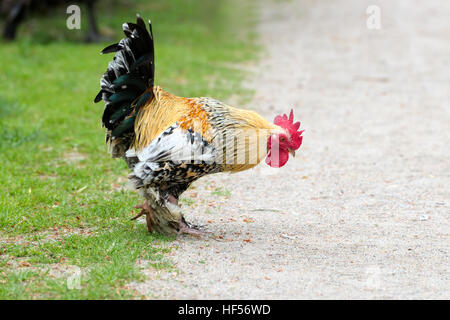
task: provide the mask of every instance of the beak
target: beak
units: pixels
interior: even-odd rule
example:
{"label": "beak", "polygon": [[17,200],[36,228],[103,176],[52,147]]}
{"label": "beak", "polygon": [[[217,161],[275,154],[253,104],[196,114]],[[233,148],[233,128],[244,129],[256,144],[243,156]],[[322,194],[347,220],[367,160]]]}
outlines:
{"label": "beak", "polygon": [[295,157],[295,150],[291,149],[288,149],[289,153],[294,157]]}

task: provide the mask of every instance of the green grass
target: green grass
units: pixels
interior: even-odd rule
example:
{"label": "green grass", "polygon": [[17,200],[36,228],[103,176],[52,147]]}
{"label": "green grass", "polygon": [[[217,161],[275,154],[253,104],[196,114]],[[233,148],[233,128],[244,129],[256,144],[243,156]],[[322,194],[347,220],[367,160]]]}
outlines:
{"label": "green grass", "polygon": [[[97,299],[142,298],[127,286],[128,282],[144,280],[136,261],[150,261],[146,267],[169,269],[174,268],[164,257],[170,250],[172,238],[147,233],[145,225],[129,221],[135,211],[132,207],[141,201],[137,194],[123,189],[128,169],[123,161],[109,158],[100,121],[104,105],[91,102],[99,89],[99,79],[112,55],[100,56],[99,51],[109,43],[86,45],[82,41],[86,31],[70,31],[65,28],[65,7],[44,17],[33,17],[21,26],[17,42],[0,44],[0,285],[0,299]],[[181,96],[210,96],[227,101],[245,101],[251,93],[239,87],[244,74],[238,67],[255,57],[256,48],[252,29],[254,8],[248,3],[235,1],[143,0],[129,4],[129,1],[102,1],[104,7],[99,8],[99,24],[103,33],[116,40],[120,39],[121,24],[125,21],[133,21],[137,11],[146,19],[151,18],[154,28],[156,52],[156,83],[171,92]],[[66,267],[77,267],[82,270],[81,289],[68,289],[66,272],[59,276],[54,271]]]}

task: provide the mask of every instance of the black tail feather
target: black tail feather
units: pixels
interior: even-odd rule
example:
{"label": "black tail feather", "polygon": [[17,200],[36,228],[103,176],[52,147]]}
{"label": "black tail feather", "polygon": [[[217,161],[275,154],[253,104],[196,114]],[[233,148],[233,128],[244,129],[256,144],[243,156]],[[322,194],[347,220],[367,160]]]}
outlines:
{"label": "black tail feather", "polygon": [[116,43],[104,48],[101,52],[101,54],[105,54],[115,52],[120,50],[124,48],[118,43]]}
{"label": "black tail feather", "polygon": [[[100,83],[101,89],[93,101],[96,103],[103,99],[106,103],[105,108],[102,118],[103,125],[108,129],[107,136],[107,142],[132,134],[134,131],[134,121],[139,108],[152,98],[152,95],[147,93],[143,95],[144,91],[150,88],[154,85],[154,47],[151,23],[149,21],[149,26],[150,34],[147,30],[144,22],[141,17],[137,14],[137,23],[123,23],[123,30],[126,37],[119,42],[111,45],[102,50],[102,54],[111,53],[115,52],[114,59],[109,63],[108,68],[101,79]],[[129,143],[131,139],[124,139]]]}

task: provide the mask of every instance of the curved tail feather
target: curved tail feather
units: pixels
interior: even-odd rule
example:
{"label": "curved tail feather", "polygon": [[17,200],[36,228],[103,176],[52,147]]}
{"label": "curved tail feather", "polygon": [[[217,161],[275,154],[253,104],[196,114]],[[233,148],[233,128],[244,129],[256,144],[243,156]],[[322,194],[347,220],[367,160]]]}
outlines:
{"label": "curved tail feather", "polygon": [[154,46],[151,22],[149,21],[149,33],[143,20],[138,14],[136,23],[124,23],[122,27],[126,37],[119,42],[111,45],[102,50],[101,54],[111,53],[115,52],[115,56],[108,66],[107,70],[101,78],[100,83],[101,88],[94,100],[95,104],[103,99],[106,103],[102,119],[103,126],[107,128],[106,142],[111,144],[114,149],[120,140],[120,147],[112,151],[113,156],[122,156],[131,143],[134,135],[134,122],[139,108],[144,105],[153,98],[152,90],[146,90],[153,87],[154,83]]}

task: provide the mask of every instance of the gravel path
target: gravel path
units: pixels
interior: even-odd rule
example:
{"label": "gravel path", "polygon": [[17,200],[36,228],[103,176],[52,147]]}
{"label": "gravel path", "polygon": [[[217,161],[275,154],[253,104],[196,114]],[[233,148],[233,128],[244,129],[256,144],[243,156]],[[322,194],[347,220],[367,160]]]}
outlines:
{"label": "gravel path", "polygon": [[263,164],[251,171],[230,175],[220,174],[200,180],[185,195],[193,204],[186,208],[188,220],[207,225],[209,235],[201,239],[181,237],[168,260],[175,262],[179,273],[146,269],[147,282],[131,285],[149,298],[204,299],[233,299],[408,298],[450,298],[449,248],[450,242],[450,92],[450,1],[376,1],[381,9],[381,30],[368,30],[366,9],[373,1],[329,1],[278,1],[262,6],[260,30],[267,51],[251,84],[257,91],[249,108],[257,110],[269,119],[294,107],[295,114],[306,130],[303,144],[297,157],[281,169],[272,169]]}

